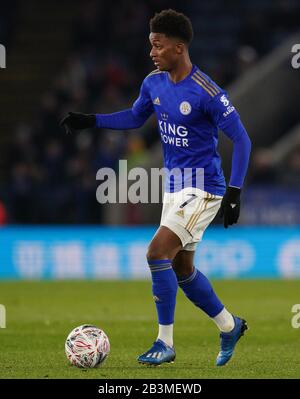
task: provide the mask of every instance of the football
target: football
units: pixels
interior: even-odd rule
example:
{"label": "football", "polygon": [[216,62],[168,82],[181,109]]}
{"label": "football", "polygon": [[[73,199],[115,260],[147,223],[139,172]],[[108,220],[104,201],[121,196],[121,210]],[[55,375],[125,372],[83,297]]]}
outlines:
{"label": "football", "polygon": [[65,349],[66,355],[71,364],[81,368],[93,368],[102,365],[110,351],[110,343],[108,338],[104,331],[92,325],[82,325],[73,329],[68,336],[65,343]]}

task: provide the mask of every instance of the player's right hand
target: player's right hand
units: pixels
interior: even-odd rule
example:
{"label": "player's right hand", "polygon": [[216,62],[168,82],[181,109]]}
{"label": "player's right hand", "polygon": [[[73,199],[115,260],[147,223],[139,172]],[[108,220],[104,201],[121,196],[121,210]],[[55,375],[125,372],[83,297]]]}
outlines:
{"label": "player's right hand", "polygon": [[68,115],[63,118],[60,123],[60,126],[65,127],[66,131],[66,133],[72,133],[73,128],[74,129],[76,130],[88,128],[92,128],[96,126],[96,115],[92,114],[86,114],[75,112],[69,112]]}

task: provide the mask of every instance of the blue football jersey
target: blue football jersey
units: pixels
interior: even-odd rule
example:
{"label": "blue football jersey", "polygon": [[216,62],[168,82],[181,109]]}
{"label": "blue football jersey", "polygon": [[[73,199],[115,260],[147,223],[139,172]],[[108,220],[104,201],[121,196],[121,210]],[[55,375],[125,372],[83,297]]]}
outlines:
{"label": "blue football jersey", "polygon": [[[194,64],[191,73],[185,78],[177,83],[172,82],[167,72],[156,70],[149,74],[143,81],[139,96],[133,105],[132,111],[135,116],[148,117],[155,112],[157,117],[159,132],[163,149],[164,165],[167,171],[178,170],[182,171],[183,180],[180,187],[175,183],[174,174],[167,172],[165,184],[166,191],[177,191],[182,188],[191,186],[200,188],[212,194],[223,195],[226,187],[219,154],[217,150],[218,138],[218,129],[225,129],[239,115],[228,99],[227,93],[223,90],[196,66]],[[196,177],[197,169],[204,170],[204,185],[199,186],[199,181]],[[184,169],[188,172],[183,174]]]}

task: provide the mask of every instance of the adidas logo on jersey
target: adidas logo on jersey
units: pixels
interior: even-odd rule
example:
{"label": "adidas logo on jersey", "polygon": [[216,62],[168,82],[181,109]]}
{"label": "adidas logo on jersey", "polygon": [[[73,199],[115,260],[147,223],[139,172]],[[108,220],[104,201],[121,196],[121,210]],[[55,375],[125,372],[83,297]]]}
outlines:
{"label": "adidas logo on jersey", "polygon": [[183,209],[178,211],[177,210],[176,215],[177,215],[184,218],[184,210]]}
{"label": "adidas logo on jersey", "polygon": [[159,97],[157,97],[153,100],[153,104],[157,105],[161,105],[160,102],[160,101]]}

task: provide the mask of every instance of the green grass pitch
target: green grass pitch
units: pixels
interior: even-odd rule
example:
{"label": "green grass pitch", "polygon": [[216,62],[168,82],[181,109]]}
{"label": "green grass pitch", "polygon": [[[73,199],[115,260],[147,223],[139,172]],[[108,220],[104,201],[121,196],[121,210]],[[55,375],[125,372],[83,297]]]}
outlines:
{"label": "green grass pitch", "polygon": [[[184,297],[182,291],[178,292],[174,334],[177,358],[173,364],[166,364],[159,367],[148,367],[137,363],[136,357],[150,346],[156,337],[157,331],[155,306],[152,298],[150,281],[112,281],[6,282],[0,282],[0,303],[6,306],[6,328],[0,329],[0,378],[133,378],[158,378],[300,378],[300,329],[292,329],[291,320],[294,314],[290,311],[293,305],[300,302],[300,280],[293,280],[220,280],[213,282],[214,288],[228,309],[246,319],[250,328],[238,343],[233,358],[225,367],[217,368],[214,364],[219,348],[219,333],[214,323]],[[70,365],[67,360],[64,351],[64,343],[67,335],[74,327],[87,323],[94,324],[103,329],[109,337],[111,345],[111,352],[105,364],[97,369],[82,370]]]}

